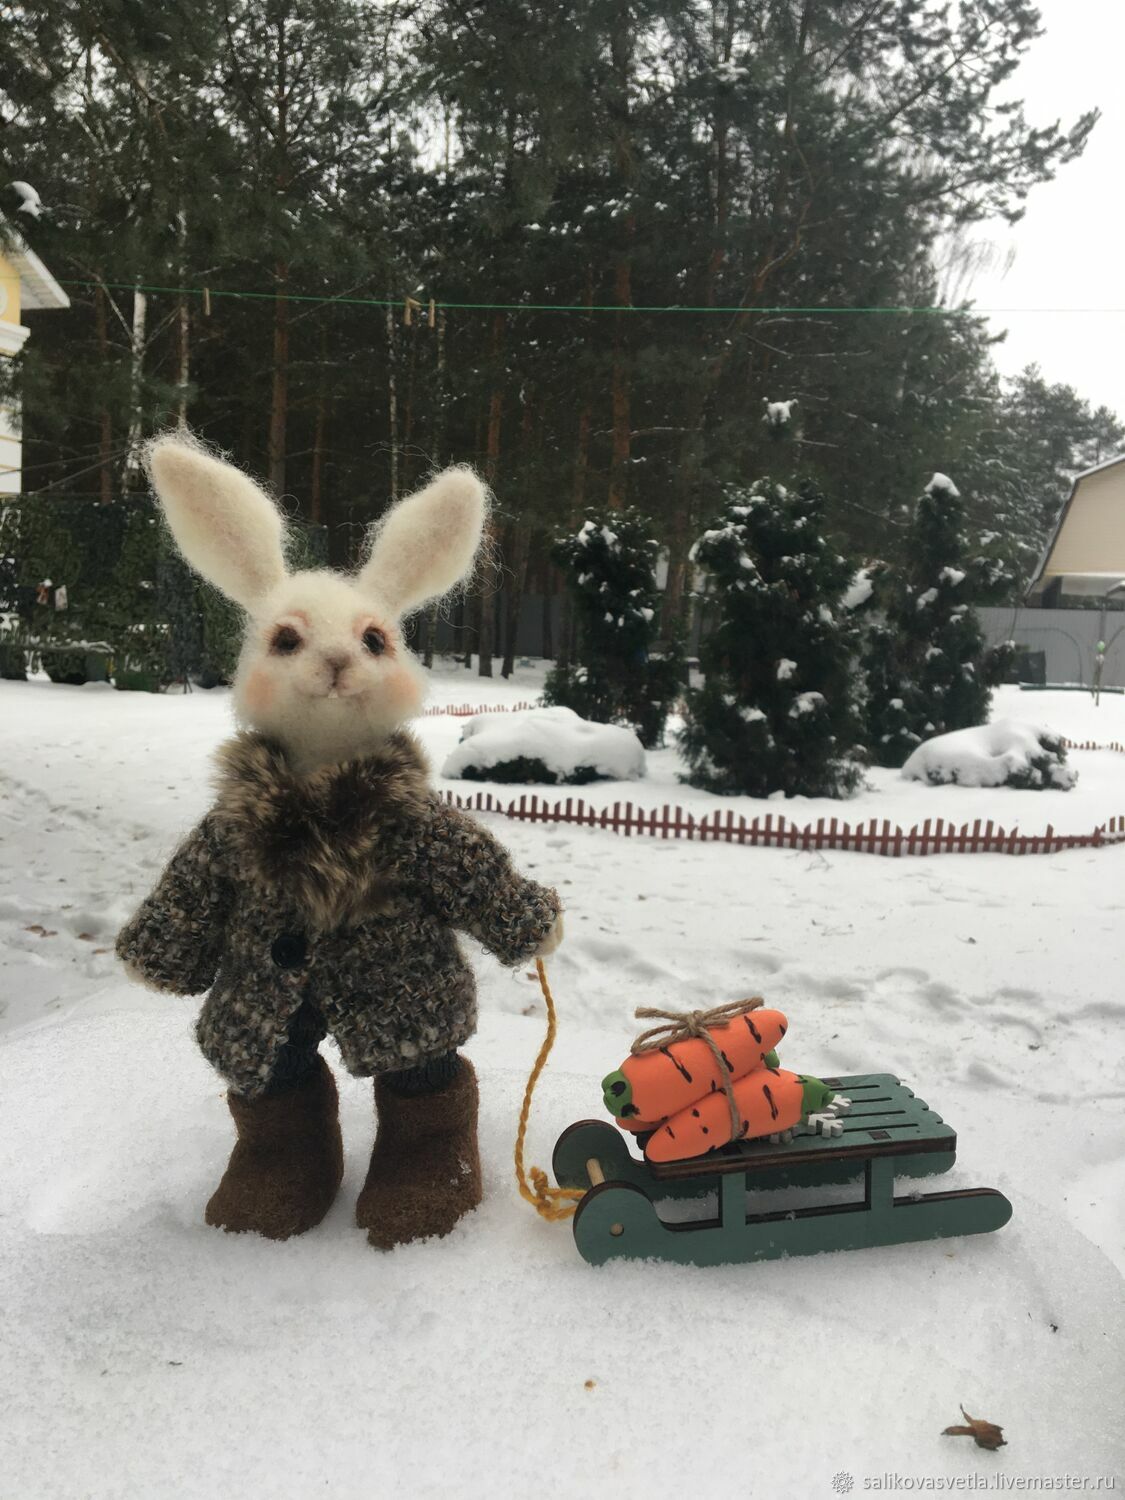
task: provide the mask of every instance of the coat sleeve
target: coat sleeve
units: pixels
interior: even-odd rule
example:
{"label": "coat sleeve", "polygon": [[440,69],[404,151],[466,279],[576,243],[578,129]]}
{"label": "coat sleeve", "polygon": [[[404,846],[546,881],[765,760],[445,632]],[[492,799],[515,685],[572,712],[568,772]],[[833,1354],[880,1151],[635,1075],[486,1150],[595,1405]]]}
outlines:
{"label": "coat sleeve", "polygon": [[155,887],[117,937],[116,953],[134,977],[158,990],[185,995],[199,994],[211,986],[217,971],[233,897],[231,884],[224,874],[211,819],[206,818],[177,849]]}
{"label": "coat sleeve", "polygon": [[529,959],[549,934],[562,907],[556,891],[518,875],[506,850],[486,829],[465,814],[434,797],[425,823],[409,859],[411,882],[424,904],[448,925],[473,935],[505,965],[513,966]]}

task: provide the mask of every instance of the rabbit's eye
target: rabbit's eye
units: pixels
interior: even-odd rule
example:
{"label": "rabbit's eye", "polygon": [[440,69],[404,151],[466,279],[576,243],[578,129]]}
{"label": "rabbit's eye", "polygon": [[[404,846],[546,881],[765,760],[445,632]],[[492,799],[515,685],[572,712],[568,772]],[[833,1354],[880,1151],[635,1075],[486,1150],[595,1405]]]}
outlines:
{"label": "rabbit's eye", "polygon": [[386,649],[386,638],[383,631],[375,627],[370,627],[363,633],[362,640],[364,645],[369,652],[374,655],[382,655]]}
{"label": "rabbit's eye", "polygon": [[273,637],[271,644],[272,651],[276,654],[286,655],[295,653],[300,647],[302,643],[301,637],[293,627],[284,624],[278,628]]}

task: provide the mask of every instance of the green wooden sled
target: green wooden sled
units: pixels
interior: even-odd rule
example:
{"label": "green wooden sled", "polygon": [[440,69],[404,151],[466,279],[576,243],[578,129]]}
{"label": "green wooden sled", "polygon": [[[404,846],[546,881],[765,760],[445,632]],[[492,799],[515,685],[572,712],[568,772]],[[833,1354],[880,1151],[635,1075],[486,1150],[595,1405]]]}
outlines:
{"label": "green wooden sled", "polygon": [[[552,1166],[560,1186],[587,1189],[572,1222],[579,1253],[592,1265],[619,1258],[651,1258],[701,1265],[747,1262],[988,1232],[1001,1228],[1011,1218],[1011,1204],[999,1191],[983,1188],[895,1196],[895,1175],[915,1178],[947,1172],[955,1163],[956,1133],[892,1075],[874,1074],[823,1080],[852,1101],[839,1136],[797,1136],[786,1142],[753,1141],[731,1145],[699,1159],[654,1165],[633,1154],[622,1131],[605,1121],[580,1121],[563,1132],[556,1145]],[[747,1193],[785,1199],[826,1187],[831,1200],[748,1213]],[[717,1216],[686,1218],[676,1201],[709,1195],[717,1200]],[[843,1202],[834,1187],[848,1182],[857,1187]],[[666,1204],[663,1219],[656,1204]]]}

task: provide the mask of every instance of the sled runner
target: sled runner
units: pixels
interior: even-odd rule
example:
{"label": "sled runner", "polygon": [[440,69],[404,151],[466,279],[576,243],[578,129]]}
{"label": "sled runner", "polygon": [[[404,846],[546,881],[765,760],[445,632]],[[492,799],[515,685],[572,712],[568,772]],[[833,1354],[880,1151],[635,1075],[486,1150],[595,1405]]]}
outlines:
{"label": "sled runner", "polygon": [[[585,1190],[572,1222],[579,1253],[592,1265],[623,1258],[652,1258],[701,1265],[747,1262],[988,1232],[1001,1228],[1011,1218],[1011,1204],[999,1191],[983,1188],[895,1196],[895,1176],[915,1178],[947,1172],[955,1163],[956,1133],[893,1075],[877,1074],[823,1080],[852,1101],[839,1135],[801,1135],[775,1144],[763,1139],[728,1145],[708,1155],[685,1161],[650,1163],[634,1155],[621,1131],[602,1121],[578,1121],[563,1132],[556,1145],[552,1166],[561,1187]],[[760,1195],[791,1199],[822,1187],[831,1190],[818,1201],[755,1211]],[[717,1200],[717,1216],[684,1219],[682,1201],[712,1194]],[[838,1186],[862,1183],[862,1196],[840,1197]],[[666,1202],[663,1218],[656,1209]]]}

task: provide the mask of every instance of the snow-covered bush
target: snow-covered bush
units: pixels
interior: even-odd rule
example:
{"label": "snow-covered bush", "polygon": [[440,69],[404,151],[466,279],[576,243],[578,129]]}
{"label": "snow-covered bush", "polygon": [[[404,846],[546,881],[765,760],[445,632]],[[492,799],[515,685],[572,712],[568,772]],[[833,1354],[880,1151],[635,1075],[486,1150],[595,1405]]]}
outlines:
{"label": "snow-covered bush", "polygon": [[704,685],[689,694],[682,745],[691,768],[690,783],[716,792],[840,797],[853,792],[861,777],[856,750],[861,728],[853,668],[854,628],[843,600],[856,572],[853,564],[836,553],[821,534],[825,499],[807,482],[796,493],[763,479],[747,489],[732,492],[721,516],[696,544],[692,557],[709,578],[708,599],[718,617],[699,649]]}
{"label": "snow-covered bush", "polygon": [[1079,773],[1066,763],[1066,750],[1062,739],[1049,730],[1014,720],[1001,720],[992,723],[943,734],[922,743],[903,765],[902,776],[911,780],[976,787],[1012,786],[1016,788],[1069,790],[1075,785]]}
{"label": "snow-covered bush", "polygon": [[558,539],[551,554],[564,573],[575,603],[580,635],[576,663],[553,668],[544,687],[544,702],[570,707],[583,717],[598,722],[631,726],[648,749],[661,743],[667,716],[680,690],[685,672],[679,644],[667,641],[658,653],[660,596],[655,573],[659,544],[653,537],[651,523],[633,509],[597,515],[590,513],[578,533]]}
{"label": "snow-covered bush", "polygon": [[637,736],[629,728],[585,721],[567,707],[555,706],[508,714],[481,714],[469,719],[463,728],[461,741],[442,767],[444,778],[527,784],[584,784],[598,780],[633,780],[645,774],[645,752]]}
{"label": "snow-covered bush", "polygon": [[918,502],[903,549],[906,565],[887,569],[877,582],[879,615],[869,627],[863,657],[867,702],[867,739],[873,759],[885,766],[900,766],[916,745],[929,736],[986,722],[993,685],[1002,679],[1010,656],[1005,648],[988,650],[973,606],[999,597],[1011,581],[1003,565],[994,558],[972,554],[963,528],[964,510],[957,488],[947,476],[935,473]]}

